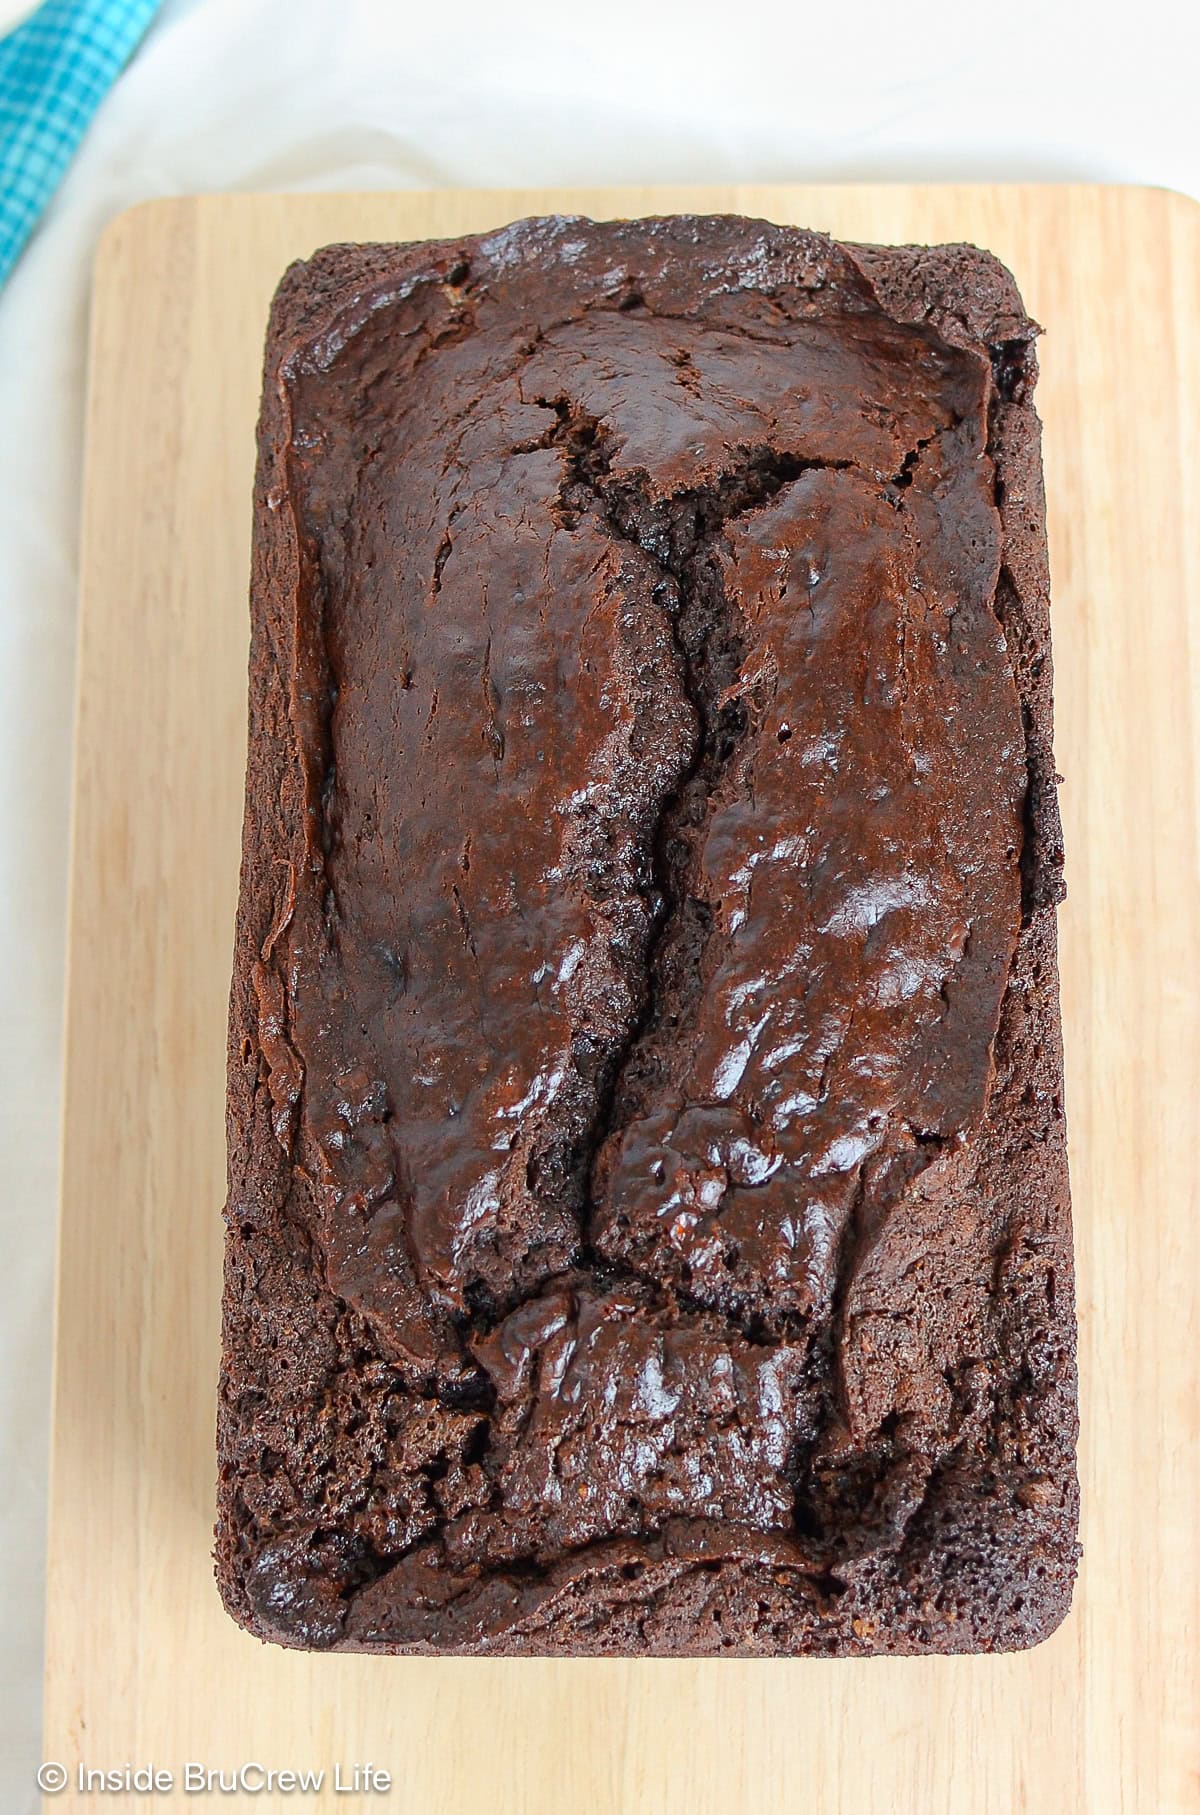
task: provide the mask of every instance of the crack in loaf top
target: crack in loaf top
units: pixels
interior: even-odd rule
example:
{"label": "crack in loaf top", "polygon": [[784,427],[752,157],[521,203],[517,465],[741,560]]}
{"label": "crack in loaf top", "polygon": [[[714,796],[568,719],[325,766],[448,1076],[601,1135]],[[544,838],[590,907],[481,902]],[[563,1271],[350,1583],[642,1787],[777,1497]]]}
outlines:
{"label": "crack in loaf top", "polygon": [[[851,256],[818,236],[683,220],[598,229],[573,221],[517,227],[459,253],[427,248],[289,354],[281,383],[291,429],[270,503],[295,521],[297,567],[291,708],[308,801],[303,846],[257,976],[278,1136],[312,1184],[312,1234],[333,1290],[364,1315],[392,1365],[461,1381],[506,1434],[500,1515],[542,1508],[541,1545],[554,1552],[611,1535],[636,1500],[641,1529],[679,1515],[789,1530],[788,1454],[807,1434],[800,1376],[823,1332],[833,1331],[858,1258],[915,1179],[959,1154],[986,1110],[997,1019],[1021,920],[1022,715],[994,605],[1000,546],[987,437],[991,368],[969,332],[892,318]],[[579,1433],[601,1482],[571,1490]]]}

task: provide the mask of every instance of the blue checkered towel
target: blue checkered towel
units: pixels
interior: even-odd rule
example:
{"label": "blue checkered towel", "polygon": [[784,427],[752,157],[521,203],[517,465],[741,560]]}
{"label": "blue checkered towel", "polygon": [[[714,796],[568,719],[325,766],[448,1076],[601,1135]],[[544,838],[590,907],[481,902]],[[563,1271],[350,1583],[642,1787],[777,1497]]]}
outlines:
{"label": "blue checkered towel", "polygon": [[48,0],[23,24],[0,41],[0,285],[6,279],[36,221],[59,182],[98,105],[143,35],[161,0]]}

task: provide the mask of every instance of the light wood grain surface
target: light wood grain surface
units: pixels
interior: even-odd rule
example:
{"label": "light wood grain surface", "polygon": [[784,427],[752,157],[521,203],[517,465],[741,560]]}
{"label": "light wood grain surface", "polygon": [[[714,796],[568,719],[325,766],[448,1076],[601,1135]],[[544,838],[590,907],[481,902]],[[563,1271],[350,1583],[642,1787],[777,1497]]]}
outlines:
{"label": "light wood grain surface", "polygon": [[[1200,1506],[1200,1219],[1193,1154],[1200,1083],[1196,717],[1200,641],[1200,209],[1164,192],[1092,188],[761,188],[190,199],[138,208],[109,227],[98,259],[93,324],[84,532],[44,1755],[68,1764],[344,1766],[369,1759],[394,1774],[388,1796],[218,1797],[219,1807],[395,1810],[396,1815],[544,1814],[761,1815],[777,1809],[927,1815],[1175,1815],[1200,1808],[1198,1513]],[[222,1613],[210,1570],[223,1175],[224,1030],[243,784],[249,511],[262,336],[270,292],[287,262],[330,240],[448,235],[547,210],[628,214],[680,209],[735,210],[878,241],[973,239],[1007,261],[1047,334],[1042,348],[1061,766],[1071,894],[1062,921],[1068,1096],[1080,1295],[1085,1559],[1073,1615],[1046,1646],[1015,1658],[844,1662],[431,1661],[299,1655],[257,1645]],[[138,1808],[180,1807],[180,1793],[136,1798]],[[94,1806],[71,1790],[46,1807]]]}

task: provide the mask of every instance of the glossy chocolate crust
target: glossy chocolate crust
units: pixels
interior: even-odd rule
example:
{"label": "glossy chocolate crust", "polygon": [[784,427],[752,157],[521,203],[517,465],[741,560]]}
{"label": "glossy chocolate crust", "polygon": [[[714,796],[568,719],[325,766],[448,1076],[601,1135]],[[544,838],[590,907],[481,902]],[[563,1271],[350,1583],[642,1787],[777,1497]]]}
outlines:
{"label": "glossy chocolate crust", "polygon": [[329,248],[285,275],[269,325],[255,515],[248,787],[230,1029],[229,1169],[217,1572],[226,1607],[263,1639],[316,1648],[513,1653],[860,1654],[1020,1649],[1047,1635],[1067,1611],[1076,1564],[1074,1309],[1055,941],[1062,860],[1051,754],[1051,671],[1033,329],[1004,268],[973,247],[870,249],[733,217],[635,222],[533,221],[460,243]]}

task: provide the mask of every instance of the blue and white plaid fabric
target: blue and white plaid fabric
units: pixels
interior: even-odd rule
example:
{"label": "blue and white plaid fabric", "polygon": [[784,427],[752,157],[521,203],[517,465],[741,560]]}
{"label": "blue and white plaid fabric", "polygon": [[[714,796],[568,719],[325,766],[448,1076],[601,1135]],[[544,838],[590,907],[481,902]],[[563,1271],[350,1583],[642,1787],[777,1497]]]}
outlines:
{"label": "blue and white plaid fabric", "polygon": [[105,94],[142,37],[161,0],[48,0],[23,24],[0,41],[0,280],[3,284]]}

